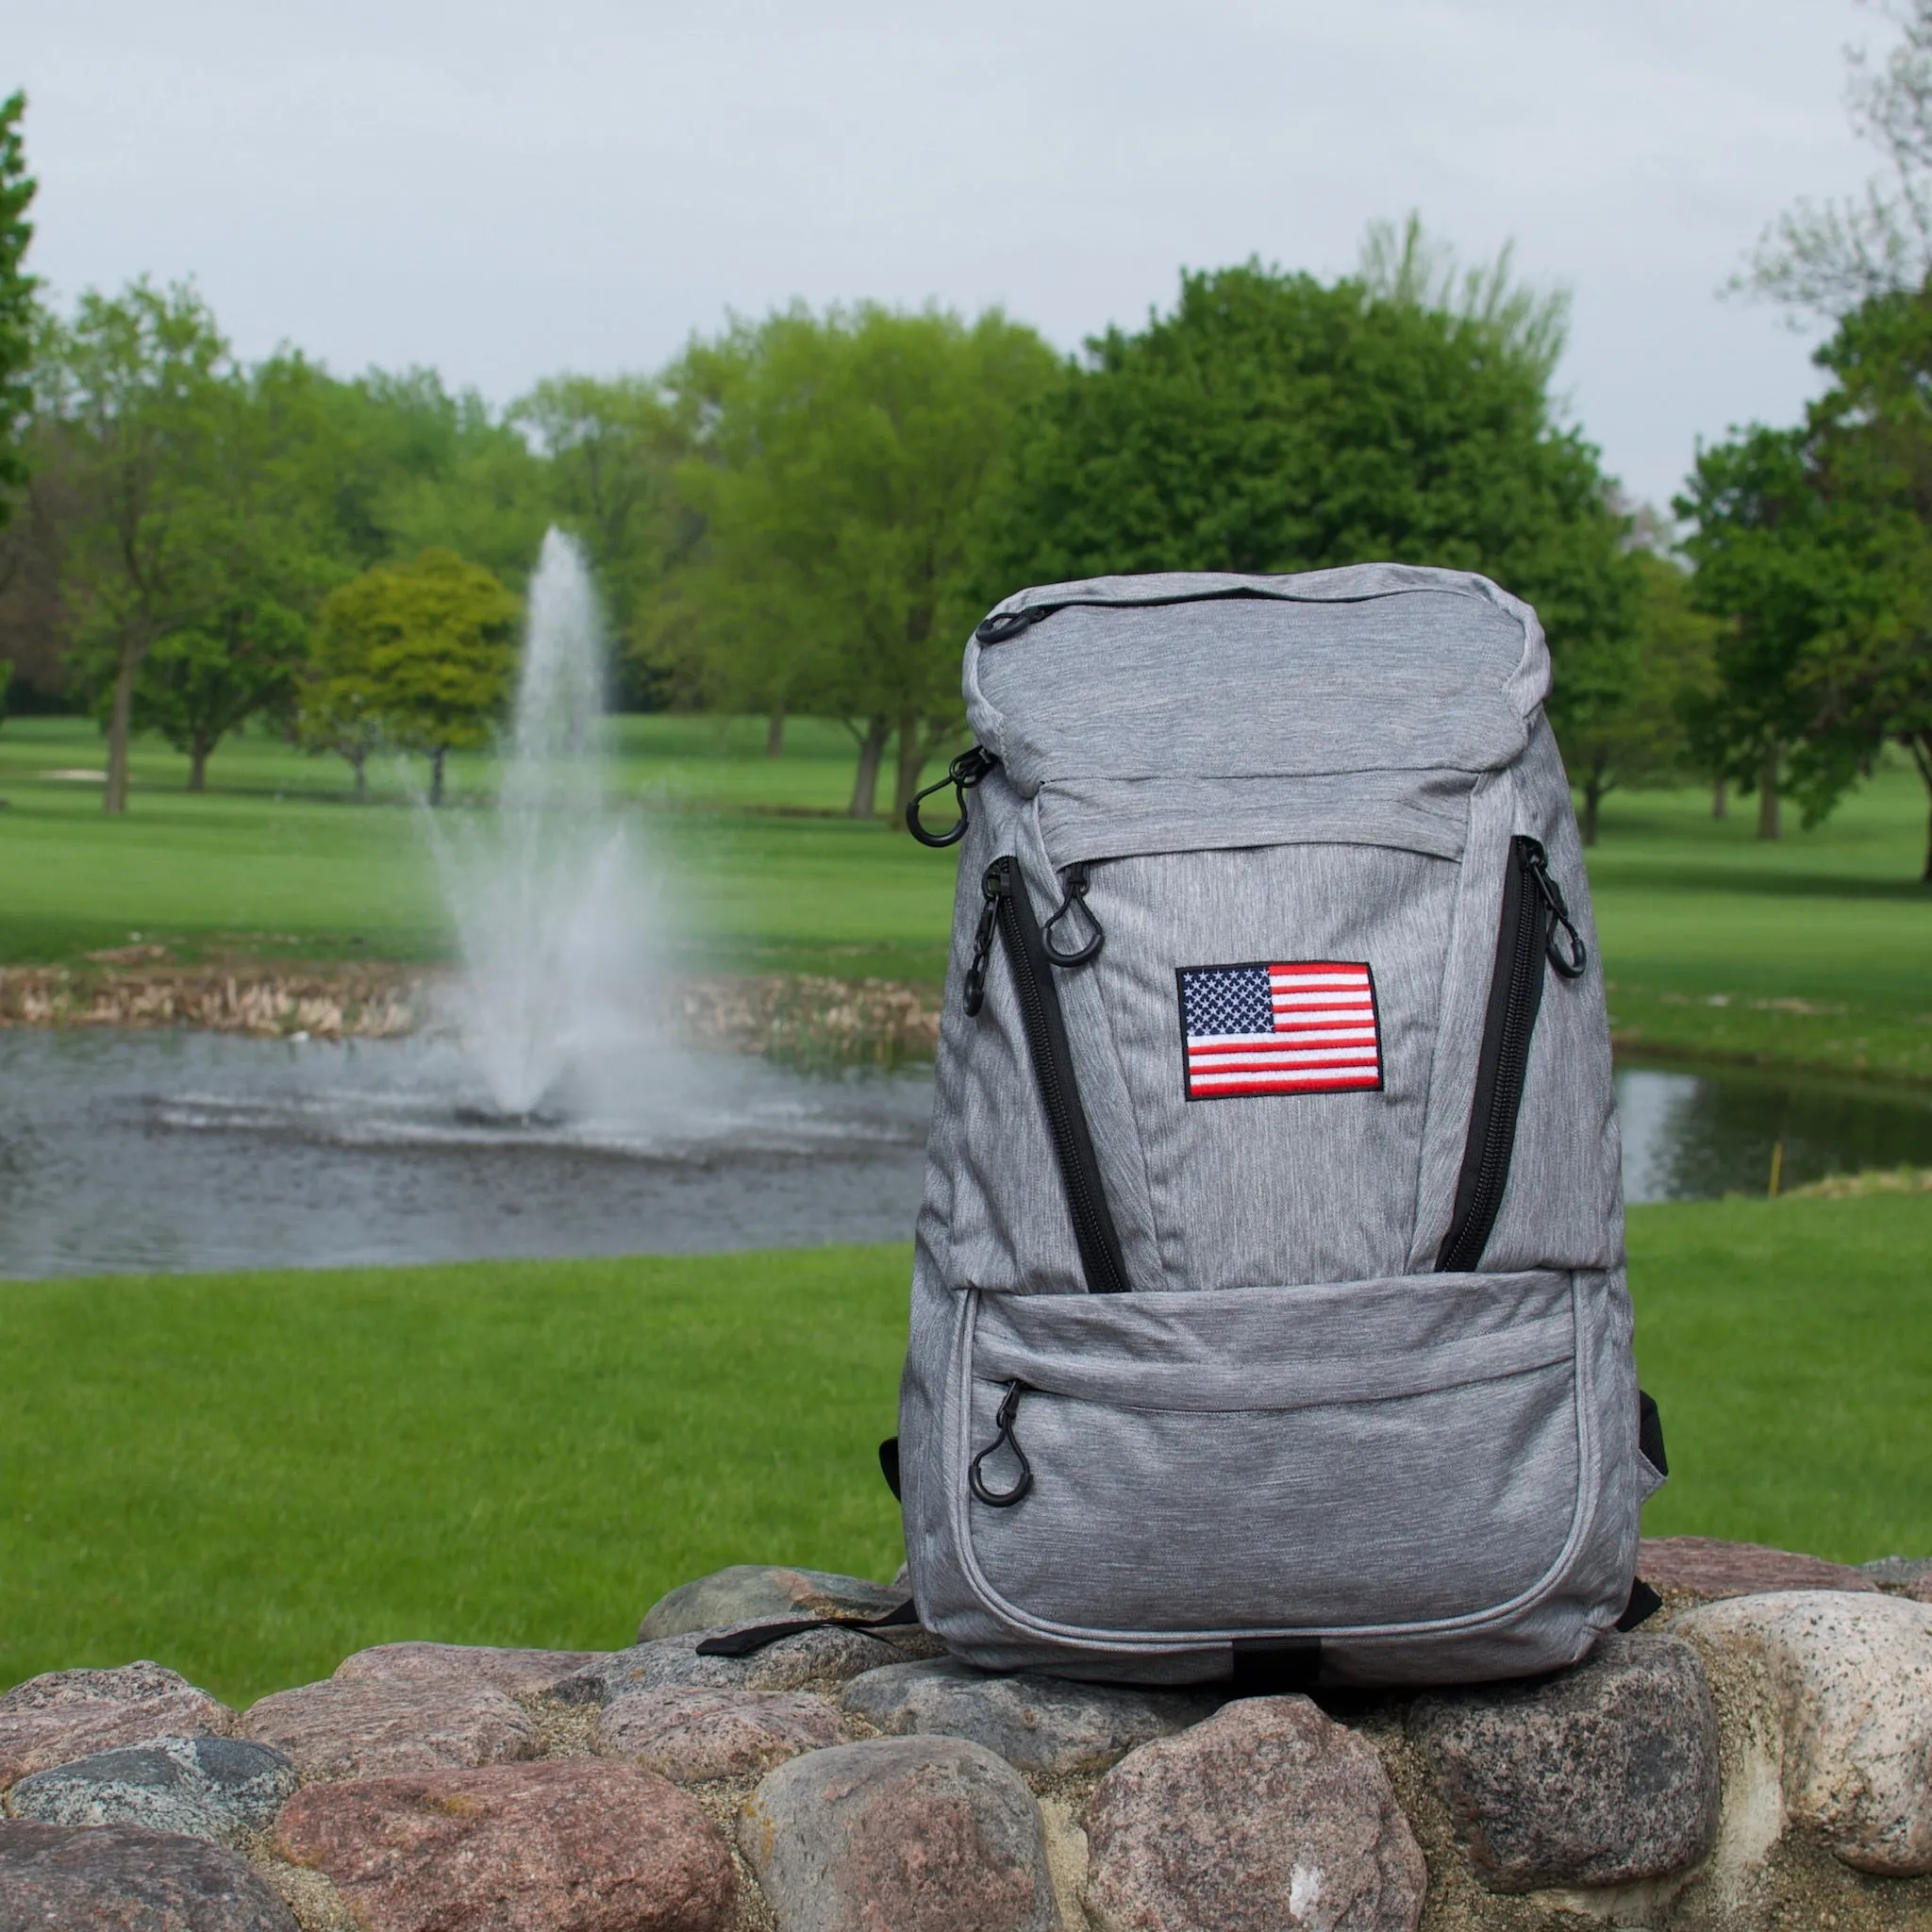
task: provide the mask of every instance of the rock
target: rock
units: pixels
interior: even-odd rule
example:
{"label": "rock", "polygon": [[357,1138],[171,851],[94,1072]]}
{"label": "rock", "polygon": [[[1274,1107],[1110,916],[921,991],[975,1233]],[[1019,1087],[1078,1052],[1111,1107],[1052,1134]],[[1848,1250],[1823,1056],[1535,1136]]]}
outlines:
{"label": "rock", "polygon": [[1932,1583],[1932,1558],[1908,1559],[1896,1555],[1866,1562],[1857,1567],[1880,1589],[1900,1591],[1909,1595],[1915,1587]]}
{"label": "rock", "polygon": [[174,1672],[146,1660],[117,1668],[71,1670],[45,1674],[24,1682],[0,1698],[0,1790],[32,1772],[79,1759],[95,1752],[168,1736],[228,1732],[236,1723],[233,1711]]}
{"label": "rock", "polygon": [[697,1656],[697,1643],[722,1631],[695,1631],[619,1651],[550,1685],[548,1694],[563,1702],[607,1704],[628,1691],[679,1686],[754,1690],[787,1690],[844,1680],[901,1659],[891,1645],[861,1633],[828,1625],[774,1642],[742,1659]]}
{"label": "rock", "polygon": [[1676,1637],[1610,1634],[1588,1662],[1550,1677],[1424,1696],[1409,1709],[1408,1731],[1424,1754],[1453,1821],[1458,1845],[1485,1885],[1496,1891],[1625,1885],[1685,1870],[1708,1857],[1717,1837],[1720,1794],[1717,1720],[1696,1651]]}
{"label": "rock", "polygon": [[297,1786],[296,1772],[287,1757],[266,1746],[235,1738],[166,1738],[145,1745],[118,1748],[29,1775],[12,1789],[8,1801],[15,1816],[58,1825],[131,1824],[152,1831],[223,1842],[268,1826]]}
{"label": "rock", "polygon": [[534,1755],[535,1730],[527,1712],[504,1691],[472,1681],[425,1682],[374,1677],[326,1680],[271,1694],[252,1706],[242,1720],[245,1734],[284,1753],[307,1778],[365,1777],[460,1768],[515,1760]]}
{"label": "rock", "polygon": [[374,1646],[344,1658],[332,1674],[334,1680],[385,1679],[426,1684],[480,1683],[515,1697],[540,1695],[561,1676],[594,1663],[611,1653],[558,1651],[460,1645],[424,1641],[405,1641]]}
{"label": "rock", "polygon": [[1839,1859],[1857,1870],[1892,1877],[1932,1874],[1932,1606],[1877,1593],[1857,1596],[1836,1591],[1790,1591],[1741,1598],[1699,1607],[1674,1619],[1673,1630],[1697,1646],[1712,1674],[1726,1669],[1757,1699],[1757,1716],[1777,1739],[1775,1759],[1785,1818],[1813,1829]]}
{"label": "rock", "polygon": [[774,1907],[782,1932],[1058,1932],[1037,1802],[1015,1770],[983,1747],[960,1740],[923,1737],[870,1740],[796,1757],[766,1776],[739,1817],[738,1841]]}
{"label": "rock", "polygon": [[1290,1927],[1333,1932],[1412,1932],[1419,1923],[1426,1879],[1424,1862],[1374,1750],[1299,1695],[1241,1699],[1188,1732],[1141,1746],[1106,1774],[1086,1812],[1091,1859],[1086,1902],[1099,1932],[1284,1932]]}
{"label": "rock", "polygon": [[297,1932],[297,1923],[280,1899],[236,1853],[194,1838],[172,1836],[116,1824],[78,1827],[25,1822],[0,1822],[0,1926],[7,1932],[81,1932],[81,1928],[112,1928],[112,1932]]}
{"label": "rock", "polygon": [[845,1743],[850,1736],[837,1710],[824,1698],[802,1692],[725,1690],[699,1685],[630,1691],[602,1708],[596,1720],[599,1747],[682,1783],[761,1774],[802,1753]]}
{"label": "rock", "polygon": [[1179,1731],[1209,1716],[1222,1700],[1210,1695],[1084,1684],[1032,1674],[990,1674],[948,1658],[890,1665],[850,1680],[840,1694],[841,1706],[888,1734],[939,1734],[967,1739],[991,1750],[1023,1772],[1058,1774],[1103,1771],[1141,1743]]}
{"label": "rock", "polygon": [[1859,1568],[1757,1544],[1687,1536],[1641,1541],[1637,1574],[1656,1590],[1685,1591],[1709,1600],[1792,1590],[1875,1591],[1878,1585]]}
{"label": "rock", "polygon": [[726,1932],[734,1918],[735,1877],[724,1835],[692,1800],[654,1774],[606,1759],[578,1758],[308,1786],[284,1808],[276,1833],[277,1849],[295,1862],[321,1870],[372,1932]]}
{"label": "rock", "polygon": [[896,1607],[908,1592],[862,1578],[818,1571],[746,1564],[732,1566],[671,1590],[649,1609],[638,1629],[639,1643],[730,1625],[807,1616],[878,1617]]}

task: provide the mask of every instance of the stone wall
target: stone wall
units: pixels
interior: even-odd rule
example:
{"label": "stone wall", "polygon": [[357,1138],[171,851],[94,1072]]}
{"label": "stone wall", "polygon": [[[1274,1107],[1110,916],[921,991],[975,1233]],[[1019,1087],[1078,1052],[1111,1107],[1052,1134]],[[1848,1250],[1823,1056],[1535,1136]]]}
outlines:
{"label": "stone wall", "polygon": [[[651,1608],[628,1649],[587,1654],[400,1642],[356,1654],[325,1681],[281,1690],[237,1713],[156,1663],[48,1674],[0,1696],[0,1928],[110,1924],[136,1932],[1577,1932],[1593,1924],[1667,1932],[1894,1932],[1932,1926],[1932,1563],[1885,1562],[1856,1570],[1753,1547],[1681,1538],[1644,1546],[1668,1608],[1644,1631],[1607,1637],[1587,1663],[1543,1680],[1408,1695],[1346,1690],[1244,1698],[987,1675],[956,1663],[916,1627],[869,1633],[826,1620],[875,1616],[900,1600],[894,1587],[808,1571],[741,1567],[681,1587]],[[706,1637],[777,1616],[804,1626],[745,1658],[705,1653]]]}

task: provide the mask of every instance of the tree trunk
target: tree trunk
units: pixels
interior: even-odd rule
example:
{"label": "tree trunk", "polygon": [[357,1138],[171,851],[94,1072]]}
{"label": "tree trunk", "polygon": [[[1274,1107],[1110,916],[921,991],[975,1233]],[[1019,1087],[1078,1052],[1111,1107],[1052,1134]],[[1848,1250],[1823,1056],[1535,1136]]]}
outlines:
{"label": "tree trunk", "polygon": [[784,736],[785,715],[782,711],[774,711],[769,718],[765,752],[767,758],[776,758],[782,756]]}
{"label": "tree trunk", "polygon": [[353,797],[356,803],[365,803],[367,795],[366,772],[366,753],[343,753],[352,769],[353,776]]}
{"label": "tree trunk", "polygon": [[1757,836],[1759,841],[1775,841],[1781,838],[1781,821],[1778,784],[1778,758],[1774,752],[1766,757],[1760,768],[1758,782],[1759,805]]}
{"label": "tree trunk", "polygon": [[1914,736],[1907,736],[1905,741],[1928,793],[1928,822],[1926,856],[1921,882],[1932,886],[1932,730]]}
{"label": "tree trunk", "polygon": [[204,793],[207,789],[207,768],[212,746],[197,736],[191,744],[191,767],[187,790],[192,793]]}
{"label": "tree trunk", "polygon": [[443,803],[445,768],[447,746],[437,746],[431,754],[431,784],[428,802],[433,808],[439,807]]}
{"label": "tree trunk", "polygon": [[1713,778],[1711,798],[1710,814],[1714,820],[1726,820],[1728,816],[1727,791],[1725,778],[1721,774]]}
{"label": "tree trunk", "polygon": [[1598,840],[1600,821],[1600,806],[1605,788],[1599,776],[1593,773],[1586,776],[1584,784],[1584,808],[1580,827],[1581,841],[1586,848],[1595,847]]}
{"label": "tree trunk", "polygon": [[859,745],[858,764],[848,816],[857,819],[870,819],[874,816],[877,779],[890,730],[889,721],[881,716],[869,719]]}
{"label": "tree trunk", "polygon": [[132,695],[141,654],[124,647],[112,690],[108,736],[108,765],[104,797],[104,810],[110,815],[122,815],[127,810],[129,781],[128,770]]}
{"label": "tree trunk", "polygon": [[907,808],[919,789],[921,778],[929,755],[923,737],[921,722],[917,714],[903,714],[898,724],[899,737],[893,808],[891,822],[894,827],[905,827]]}

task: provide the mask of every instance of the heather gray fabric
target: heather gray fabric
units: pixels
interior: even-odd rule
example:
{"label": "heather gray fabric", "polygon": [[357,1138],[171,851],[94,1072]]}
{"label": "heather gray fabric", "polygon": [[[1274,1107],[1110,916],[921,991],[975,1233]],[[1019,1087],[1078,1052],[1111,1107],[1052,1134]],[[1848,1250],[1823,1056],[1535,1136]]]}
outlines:
{"label": "heather gray fabric", "polygon": [[[1276,578],[1151,576],[1039,588],[1000,607],[1054,614],[966,656],[968,715],[998,765],[973,792],[958,885],[902,1403],[901,1458],[908,1559],[922,1620],[971,1663],[1096,1678],[1183,1683],[1226,1675],[1239,1640],[1320,1641],[1324,1669],[1345,1681],[1444,1682],[1533,1674],[1576,1660],[1624,1608],[1635,1566],[1638,1506],[1658,1479],[1640,1454],[1602,969],[1566,779],[1542,710],[1550,664],[1535,614],[1479,576],[1388,565]],[[1381,1088],[1187,1099],[1177,969],[1270,960],[1366,962],[1379,1023]],[[1010,858],[1042,923],[1078,863],[1106,943],[1095,959],[1052,975],[1130,1293],[1090,1295],[1009,963],[996,945],[976,1019],[960,1000],[990,862]],[[1577,981],[1548,975],[1531,1042],[1509,1178],[1477,1274],[1437,1274],[1468,1138],[1512,836],[1541,840],[1591,958]],[[1035,1480],[1018,1505],[997,1509],[972,1495],[968,1465],[997,1438],[996,1410],[1021,1386],[1015,1426]],[[985,1472],[997,1488],[1019,1469],[1001,1448]]]}

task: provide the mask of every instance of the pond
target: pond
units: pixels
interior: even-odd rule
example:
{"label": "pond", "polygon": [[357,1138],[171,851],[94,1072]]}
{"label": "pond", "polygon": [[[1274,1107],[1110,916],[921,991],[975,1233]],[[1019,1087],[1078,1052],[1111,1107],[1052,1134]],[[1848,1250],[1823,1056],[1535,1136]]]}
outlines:
{"label": "pond", "polygon": [[[0,1032],[0,1275],[28,1276],[132,1270],[190,1270],[691,1251],[907,1239],[920,1201],[930,1074],[808,1075],[745,1058],[674,1053],[613,1064],[569,1119],[492,1113],[454,1049],[431,1041],[297,1044],[189,1032]],[[1618,1074],[1627,1190],[1633,1202],[1765,1191],[1776,1141],[1787,1188],[1835,1171],[1932,1161],[1932,1095],[1708,1068],[1627,1067]]]}

